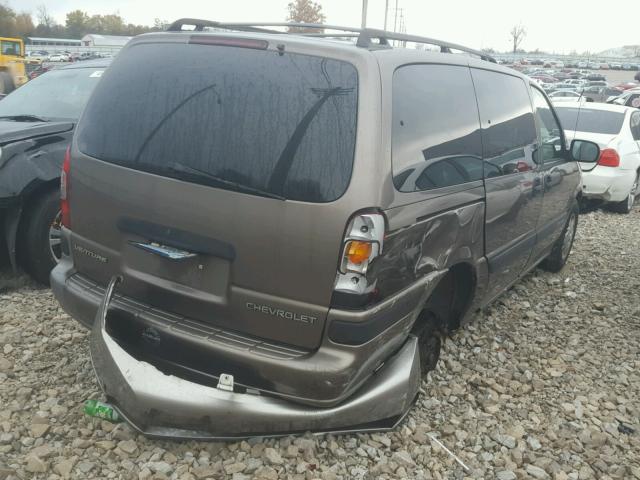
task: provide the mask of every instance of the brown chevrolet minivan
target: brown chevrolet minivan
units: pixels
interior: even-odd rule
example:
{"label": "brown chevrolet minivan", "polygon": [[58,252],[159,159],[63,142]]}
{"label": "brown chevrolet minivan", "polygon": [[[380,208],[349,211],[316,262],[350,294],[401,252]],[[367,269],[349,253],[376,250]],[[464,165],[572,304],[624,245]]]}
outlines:
{"label": "brown chevrolet minivan", "polygon": [[[520,73],[499,66],[482,53],[436,40],[371,30],[337,29],[336,38],[275,32],[272,24],[253,25],[181,20],[165,32],[137,36],[121,51],[98,85],[81,118],[64,165],[62,180],[63,258],[50,277],[55,296],[72,316],[91,329],[91,354],[96,373],[107,398],[135,428],[148,435],[199,438],[231,438],[309,431],[347,431],[391,428],[401,420],[415,401],[423,375],[437,363],[442,338],[538,264],[559,271],[569,255],[577,223],[581,173],[573,157],[594,162],[600,153],[596,144],[577,141],[567,150],[561,126],[545,94]],[[440,45],[441,52],[391,47],[391,40]]]}

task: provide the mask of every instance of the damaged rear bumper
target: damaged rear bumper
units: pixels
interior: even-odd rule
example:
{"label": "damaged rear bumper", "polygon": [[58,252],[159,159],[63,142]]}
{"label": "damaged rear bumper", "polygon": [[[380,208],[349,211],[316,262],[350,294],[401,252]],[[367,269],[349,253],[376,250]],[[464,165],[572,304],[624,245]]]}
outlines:
{"label": "damaged rear bumper", "polygon": [[92,361],[100,384],[108,399],[115,407],[136,429],[147,436],[202,439],[234,439],[255,436],[275,436],[308,431],[317,432],[336,432],[382,430],[395,427],[411,407],[417,395],[421,377],[417,339],[411,335],[398,351],[351,396],[336,406],[325,408],[298,404],[278,397],[257,393],[240,393],[204,385],[163,373],[149,363],[135,359],[110,336],[106,327],[109,311],[109,304],[118,281],[115,277],[109,284],[92,328],[90,344]]}

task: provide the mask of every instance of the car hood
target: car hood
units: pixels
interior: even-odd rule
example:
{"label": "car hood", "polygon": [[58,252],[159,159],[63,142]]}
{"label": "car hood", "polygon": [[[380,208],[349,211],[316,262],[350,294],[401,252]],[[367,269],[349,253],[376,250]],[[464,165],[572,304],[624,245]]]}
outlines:
{"label": "car hood", "polygon": [[0,120],[0,145],[4,145],[18,141],[24,140],[33,137],[48,135],[69,131],[74,128],[74,123],[69,121],[33,122],[24,122],[4,120]]}
{"label": "car hood", "polygon": [[[596,133],[565,130],[565,135],[568,143],[575,139],[592,141],[599,146],[601,150],[610,146],[617,138],[617,134],[604,134]],[[596,167],[596,163],[587,163],[581,162],[580,166],[583,171],[589,171]]]}

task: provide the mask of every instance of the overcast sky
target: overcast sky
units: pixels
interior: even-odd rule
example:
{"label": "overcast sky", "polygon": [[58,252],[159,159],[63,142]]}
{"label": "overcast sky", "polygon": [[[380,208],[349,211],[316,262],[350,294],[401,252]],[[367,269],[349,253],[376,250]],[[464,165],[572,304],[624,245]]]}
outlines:
{"label": "overcast sky", "polygon": [[[397,0],[403,12],[408,32],[462,44],[475,48],[492,48],[501,51],[510,50],[510,29],[521,22],[528,32],[521,46],[527,50],[538,49],[568,54],[571,50],[596,52],[624,45],[640,43],[640,7],[637,0],[624,0],[608,4],[597,2],[592,5],[582,0],[537,0],[533,3],[514,0],[455,0],[451,1],[417,0]],[[289,0],[183,0],[176,2],[152,0],[8,0],[9,5],[18,11],[26,10],[34,14],[38,5],[44,4],[59,23],[64,23],[66,12],[79,8],[91,14],[119,13],[129,23],[152,25],[155,18],[171,21],[181,17],[192,17],[231,21],[284,21]],[[330,24],[360,26],[362,0],[318,0]],[[382,28],[384,21],[385,0],[369,0],[368,26]],[[396,0],[389,0],[389,30],[393,29]]]}

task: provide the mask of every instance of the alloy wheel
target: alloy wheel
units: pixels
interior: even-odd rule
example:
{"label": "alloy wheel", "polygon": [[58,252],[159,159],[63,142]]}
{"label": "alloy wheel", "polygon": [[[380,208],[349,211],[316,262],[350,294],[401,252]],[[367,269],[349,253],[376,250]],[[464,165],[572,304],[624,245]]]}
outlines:
{"label": "alloy wheel", "polygon": [[49,231],[49,250],[51,255],[55,262],[55,264],[59,262],[62,256],[62,242],[61,237],[62,233],[61,228],[61,212],[58,212],[54,220],[50,226]]}
{"label": "alloy wheel", "polygon": [[562,245],[562,258],[566,261],[570,252],[575,234],[576,226],[576,214],[572,213],[568,221]]}
{"label": "alloy wheel", "polygon": [[638,176],[635,181],[632,187],[627,200],[627,206],[629,211],[632,209],[635,202],[635,198],[637,194],[640,176]]}

